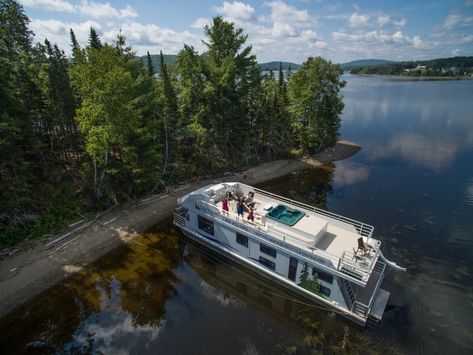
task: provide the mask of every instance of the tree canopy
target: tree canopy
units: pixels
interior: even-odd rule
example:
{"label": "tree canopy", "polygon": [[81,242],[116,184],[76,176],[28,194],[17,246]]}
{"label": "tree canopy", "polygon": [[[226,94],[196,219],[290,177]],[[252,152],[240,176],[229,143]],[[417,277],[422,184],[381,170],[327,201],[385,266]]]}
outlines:
{"label": "tree canopy", "polygon": [[103,43],[95,29],[91,28],[88,42],[81,46],[71,28],[69,33],[72,51],[69,57],[55,44],[49,42],[33,45],[28,19],[20,5],[12,0],[0,0],[0,155],[0,196],[2,203],[0,214],[0,246],[11,245],[22,239],[35,237],[61,228],[76,219],[77,214],[102,209],[110,205],[164,189],[168,184],[197,176],[209,175],[280,157],[314,152],[334,144],[338,138],[343,104],[339,93],[344,84],[340,79],[340,68],[321,58],[310,58],[294,73],[279,65],[277,75],[262,75],[243,29],[218,16],[204,29],[206,50],[200,54],[192,46],[184,45],[172,64],[167,63],[161,51],[159,66],[148,53],[145,60],[138,60],[121,31],[112,43]]}

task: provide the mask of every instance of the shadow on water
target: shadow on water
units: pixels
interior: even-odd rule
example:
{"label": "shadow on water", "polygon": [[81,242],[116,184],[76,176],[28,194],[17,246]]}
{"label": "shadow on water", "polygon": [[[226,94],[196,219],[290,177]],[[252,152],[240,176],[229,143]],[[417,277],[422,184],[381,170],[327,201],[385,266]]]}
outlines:
{"label": "shadow on water", "polygon": [[176,285],[181,282],[173,270],[181,265],[183,246],[176,234],[153,233],[140,237],[133,242],[112,252],[93,265],[82,270],[67,280],[42,293],[31,302],[19,308],[12,314],[2,319],[0,325],[0,352],[5,354],[10,353],[48,353],[58,351],[85,353],[94,352],[108,342],[112,341],[114,335],[124,336],[128,333],[147,333],[151,336],[161,327],[166,310],[165,305],[167,299],[177,295]]}

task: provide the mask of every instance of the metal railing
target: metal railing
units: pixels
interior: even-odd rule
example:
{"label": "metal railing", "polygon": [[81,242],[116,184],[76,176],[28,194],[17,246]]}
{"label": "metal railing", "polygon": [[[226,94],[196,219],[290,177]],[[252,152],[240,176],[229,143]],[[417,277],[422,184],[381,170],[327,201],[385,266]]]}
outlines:
{"label": "metal railing", "polygon": [[331,212],[312,206],[293,200],[262,190],[255,188],[254,187],[254,191],[264,196],[266,196],[291,206],[291,207],[295,207],[319,214],[325,217],[329,218],[333,220],[338,221],[349,224],[355,227],[358,234],[364,237],[371,238],[373,233],[374,227],[359,221]]}
{"label": "metal railing", "polygon": [[373,270],[374,273],[379,273],[380,276],[379,276],[378,280],[371,297],[369,303],[369,307],[371,307],[375,297],[378,293],[381,283],[384,277],[384,273],[386,266],[386,264],[381,262],[377,262]]}
{"label": "metal railing", "polygon": [[[312,260],[321,265],[321,258],[330,263],[330,267],[325,263],[326,270],[336,270],[356,280],[364,282],[369,278],[369,271],[354,263],[349,269],[343,268],[342,258],[329,253],[323,250],[313,247],[310,252],[301,248],[307,246],[303,243],[299,242],[296,238],[278,230],[272,229],[268,229],[267,225],[253,222],[240,218],[235,214],[231,212],[225,212],[215,205],[202,200],[197,203],[201,206],[197,209],[210,215],[214,218],[239,228],[258,237],[261,237],[277,246],[282,247],[286,250],[291,251],[301,256]],[[318,254],[313,252],[318,250]]]}
{"label": "metal railing", "polygon": [[184,210],[182,211],[175,210],[173,214],[173,216],[174,224],[181,227],[186,227],[186,223],[185,212]]}

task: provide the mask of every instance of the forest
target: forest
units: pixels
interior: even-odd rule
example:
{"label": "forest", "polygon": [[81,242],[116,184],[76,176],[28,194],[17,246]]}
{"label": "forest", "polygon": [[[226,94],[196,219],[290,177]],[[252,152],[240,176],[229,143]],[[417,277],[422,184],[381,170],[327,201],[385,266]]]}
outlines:
{"label": "forest", "polygon": [[91,27],[88,44],[81,46],[70,29],[70,54],[47,40],[42,43],[33,43],[34,34],[29,28],[29,20],[20,4],[12,0],[0,0],[0,248],[60,230],[83,215],[106,209],[110,206],[164,190],[168,185],[198,177],[212,175],[283,157],[295,157],[316,152],[335,144],[339,136],[340,120],[343,104],[340,90],[345,84],[341,77],[341,67],[319,57],[309,57],[296,72],[284,71],[281,65],[275,73],[263,76],[244,30],[218,16],[204,29],[206,50],[200,54],[191,46],[183,45],[173,65],[167,65],[161,52],[159,68],[155,68],[149,52],[145,60],[138,60],[121,31],[112,43],[104,43],[95,29]]}

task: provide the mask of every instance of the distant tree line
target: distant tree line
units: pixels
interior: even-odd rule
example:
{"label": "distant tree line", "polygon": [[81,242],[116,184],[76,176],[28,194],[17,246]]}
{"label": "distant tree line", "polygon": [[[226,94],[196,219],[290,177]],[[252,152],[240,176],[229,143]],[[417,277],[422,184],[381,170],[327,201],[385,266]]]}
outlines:
{"label": "distant tree line", "polygon": [[0,0],[0,201],[0,246],[10,245],[26,238],[32,238],[57,229],[77,219],[77,214],[102,209],[112,204],[163,190],[167,184],[194,176],[209,175],[280,157],[312,153],[333,145],[338,139],[343,104],[339,91],[345,84],[340,78],[340,67],[320,58],[309,58],[296,73],[284,73],[280,65],[277,74],[262,76],[251,47],[245,45],[247,36],[233,24],[217,16],[204,30],[206,51],[202,53],[187,45],[177,54],[175,66],[166,65],[161,52],[159,76],[153,75],[156,71],[149,55],[145,61],[137,60],[121,31],[112,43],[103,43],[92,27],[86,47],[80,46],[72,29],[70,35],[72,54],[68,57],[58,46],[47,41],[33,45],[28,19],[20,5],[12,0]]}
{"label": "distant tree line", "polygon": [[468,57],[457,57],[420,61],[411,61],[397,62],[385,64],[361,66],[353,68],[349,71],[354,74],[394,75],[417,76],[457,76],[468,75],[473,72],[473,56]]}

